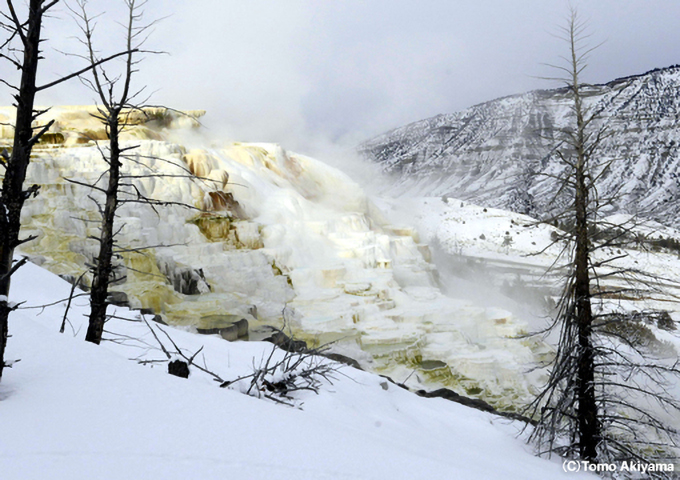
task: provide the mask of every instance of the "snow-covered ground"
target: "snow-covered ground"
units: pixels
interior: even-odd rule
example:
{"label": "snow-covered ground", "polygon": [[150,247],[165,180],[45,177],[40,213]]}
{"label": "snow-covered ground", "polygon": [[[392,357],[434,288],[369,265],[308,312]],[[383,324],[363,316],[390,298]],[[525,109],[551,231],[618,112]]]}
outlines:
{"label": "snow-covered ground", "polygon": [[[164,358],[146,324],[140,320],[139,312],[116,307],[116,317],[106,324],[105,340],[100,347],[83,341],[88,298],[75,298],[65,334],[58,333],[70,287],[65,281],[30,263],[13,276],[12,301],[27,301],[11,318],[7,358],[22,360],[5,371],[0,388],[0,477],[4,480],[53,479],[272,479],[518,479],[587,478],[562,472],[561,461],[538,459],[516,435],[521,425],[441,399],[424,399],[394,386],[378,376],[346,367],[340,370],[331,384],[325,382],[318,395],[308,392],[297,395],[295,408],[244,395],[237,387],[224,389],[194,367],[188,380],[167,375],[165,363],[141,365],[138,361]],[[227,342],[215,336],[201,336],[170,327],[163,327],[177,344],[191,353],[204,346],[202,361],[226,380],[248,373],[273,347],[262,342]],[[55,302],[52,307],[33,308]]]}
{"label": "snow-covered ground", "polygon": [[[552,355],[549,344],[517,336],[545,324],[545,314],[559,284],[558,276],[544,275],[561,249],[551,245],[554,229],[525,216],[447,198],[373,199],[347,176],[321,162],[269,144],[207,143],[189,133],[146,123],[128,132],[139,146],[137,163],[130,164],[128,173],[141,175],[137,186],[148,195],[194,205],[200,212],[174,207],[158,210],[127,206],[120,210],[122,246],[145,249],[142,255],[125,254],[121,266],[128,279],[117,287],[134,307],[149,307],[178,328],[147,324],[138,312],[116,307],[100,348],[83,342],[87,297],[76,298],[65,335],[58,333],[70,285],[34,265],[25,265],[13,280],[12,301],[28,301],[11,319],[8,358],[22,358],[0,384],[0,478],[205,478],[397,478],[561,478],[561,462],[536,459],[516,435],[521,426],[447,401],[420,398],[375,375],[343,366],[332,383],[323,382],[320,393],[296,394],[293,408],[244,395],[244,380],[222,390],[210,376],[195,368],[189,381],[167,375],[167,360],[157,342],[172,346],[165,332],[190,355],[201,349],[200,362],[227,381],[250,373],[268,357],[273,346],[260,342],[226,342],[218,337],[193,334],[218,314],[249,319],[252,333],[266,323],[281,327],[284,318],[298,336],[313,344],[334,340],[336,351],[357,359],[364,367],[416,388],[448,387],[460,393],[483,398],[502,410],[516,410],[532,399],[546,372],[529,369]],[[86,239],[96,233],[96,215],[83,190],[65,180],[98,179],[103,165],[97,149],[77,133],[92,122],[85,109],[63,109],[56,124],[64,143],[43,145],[31,167],[30,181],[43,185],[40,197],[28,201],[22,219],[25,233],[39,236],[23,248],[32,259],[55,273],[76,277],[92,260],[94,243]],[[675,255],[632,250],[617,265],[666,276],[664,289],[610,305],[627,310],[652,308],[668,310],[677,322],[680,263]],[[680,336],[651,325],[649,329],[675,353],[680,350]],[[144,161],[171,177],[147,178]],[[175,177],[187,171],[215,182]],[[29,308],[57,301],[51,308]]]}

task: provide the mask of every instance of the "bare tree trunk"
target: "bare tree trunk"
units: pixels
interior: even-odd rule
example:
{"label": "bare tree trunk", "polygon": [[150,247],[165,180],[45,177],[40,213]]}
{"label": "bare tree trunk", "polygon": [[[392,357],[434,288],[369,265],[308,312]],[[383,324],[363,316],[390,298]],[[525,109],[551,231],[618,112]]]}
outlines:
{"label": "bare tree trunk", "polygon": [[127,51],[125,65],[125,71],[122,75],[122,90],[117,98],[114,92],[117,81],[116,77],[108,77],[103,69],[97,66],[99,61],[92,42],[94,28],[86,11],[87,0],[78,0],[79,11],[71,10],[81,20],[81,28],[85,38],[84,43],[87,47],[89,60],[92,67],[93,80],[90,84],[98,95],[103,105],[100,109],[98,118],[106,124],[109,143],[109,157],[103,156],[108,165],[108,185],[105,193],[106,197],[102,217],[99,250],[93,274],[93,280],[91,292],[91,309],[86,337],[86,341],[97,344],[101,342],[106,315],[108,290],[113,271],[112,260],[115,241],[114,223],[117,209],[120,202],[118,198],[121,179],[122,155],[130,147],[121,149],[120,144],[120,133],[127,124],[127,114],[121,120],[121,113],[135,96],[130,91],[135,62],[132,55],[139,50],[133,47],[133,41],[148,28],[137,25],[143,14],[136,0],[124,0],[128,10],[126,41]]}
{"label": "bare tree trunk", "polygon": [[577,167],[576,184],[576,233],[575,276],[574,291],[576,306],[576,318],[578,335],[577,386],[577,393],[578,405],[577,412],[579,429],[580,449],[580,454],[583,459],[594,461],[597,456],[597,447],[599,440],[599,432],[598,411],[596,401],[594,385],[594,347],[591,340],[593,331],[592,327],[593,319],[591,303],[589,268],[588,222],[587,215],[588,194],[585,184],[585,175],[581,168]]}
{"label": "bare tree trunk", "polygon": [[600,431],[594,385],[594,347],[592,343],[593,319],[590,288],[589,263],[590,256],[589,245],[589,223],[588,219],[589,189],[587,182],[588,167],[585,149],[585,125],[579,79],[579,63],[576,52],[575,25],[573,21],[570,30],[572,78],[572,92],[574,99],[574,109],[576,116],[575,148],[576,152],[575,179],[575,195],[576,239],[574,265],[575,271],[574,291],[576,307],[576,320],[578,329],[577,392],[578,405],[577,412],[579,431],[579,443],[580,455],[583,459],[594,461],[597,456],[597,446],[599,442]]}
{"label": "bare tree trunk", "polygon": [[[23,23],[18,17],[12,0],[6,0],[9,13],[2,13],[0,20],[2,30],[10,33],[1,48],[24,52],[21,62],[12,56],[0,53],[0,57],[22,72],[19,87],[6,84],[15,91],[16,113],[14,140],[11,156],[6,163],[1,163],[5,169],[0,200],[0,379],[5,365],[5,351],[8,334],[8,317],[12,309],[9,303],[10,279],[15,270],[26,261],[13,264],[13,258],[16,247],[36,237],[30,237],[19,240],[21,213],[25,201],[39,191],[35,185],[24,191],[23,187],[33,147],[54,122],[50,121],[43,126],[35,128],[33,124],[43,112],[35,111],[34,106],[36,93],[76,77],[122,55],[130,55],[133,51],[125,51],[100,59],[84,68],[44,85],[36,85],[38,63],[41,59],[40,51],[42,20],[47,11],[61,0],[28,0],[28,19]],[[13,41],[20,41],[21,47],[16,49],[11,46]]]}
{"label": "bare tree trunk", "polygon": [[[30,160],[31,150],[37,138],[34,138],[32,124],[34,118],[34,102],[36,91],[36,76],[40,55],[39,49],[44,0],[30,0],[27,27],[24,34],[20,25],[15,25],[20,32],[19,36],[23,44],[23,58],[20,88],[15,97],[17,109],[12,153],[5,170],[0,205],[0,255],[0,317],[0,379],[5,365],[4,356],[8,334],[8,316],[11,310],[8,303],[14,251],[16,247],[22,243],[19,239],[21,213],[25,200],[30,196],[30,192],[24,192],[23,185]],[[13,13],[14,7],[8,2]]]}
{"label": "bare tree trunk", "polygon": [[[561,31],[571,51],[565,66],[553,66],[563,73],[569,94],[574,123],[560,130],[562,147],[555,152],[566,167],[558,195],[569,194],[570,204],[559,216],[567,219],[565,236],[555,241],[567,240],[570,247],[562,252],[571,268],[556,310],[555,321],[541,335],[559,327],[560,335],[547,383],[526,411],[539,419],[529,438],[538,448],[539,455],[557,453],[566,457],[613,464],[636,461],[645,464],[677,462],[680,432],[668,424],[666,413],[680,413],[680,403],[670,390],[680,376],[678,363],[670,364],[645,343],[624,332],[634,317],[654,318],[639,312],[611,311],[604,297],[609,293],[600,282],[612,276],[609,269],[631,283],[631,290],[639,294],[639,286],[631,282],[639,281],[648,288],[658,289],[659,279],[615,263],[628,253],[612,253],[613,248],[624,248],[635,239],[625,237],[635,233],[635,220],[623,225],[602,220],[602,207],[611,201],[598,196],[597,181],[607,173],[614,159],[598,157],[595,153],[607,135],[606,120],[585,106],[580,75],[587,65],[588,54],[595,48],[587,45],[588,34],[576,11],[572,8],[570,21]],[[649,478],[669,479],[675,477],[664,472],[646,472]]]}
{"label": "bare tree trunk", "polygon": [[118,205],[118,194],[121,164],[120,160],[118,108],[113,110],[107,118],[107,128],[109,132],[110,155],[109,162],[109,179],[106,194],[106,200],[102,222],[100,241],[100,248],[95,267],[91,292],[91,310],[86,338],[87,341],[97,344],[101,342],[106,315],[108,288],[112,273],[112,259],[114,243],[114,233],[113,229],[116,210]]}

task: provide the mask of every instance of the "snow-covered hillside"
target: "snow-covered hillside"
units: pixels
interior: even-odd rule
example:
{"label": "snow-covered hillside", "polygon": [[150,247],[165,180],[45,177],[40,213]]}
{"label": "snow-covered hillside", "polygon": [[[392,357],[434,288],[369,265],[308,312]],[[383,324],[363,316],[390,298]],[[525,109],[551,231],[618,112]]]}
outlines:
{"label": "snow-covered hillside", "polygon": [[[521,425],[441,399],[425,399],[394,386],[378,376],[344,366],[331,382],[324,382],[318,395],[311,392],[296,393],[297,409],[241,394],[237,386],[221,390],[211,378],[194,368],[188,380],[167,375],[167,362],[143,364],[139,362],[165,358],[139,313],[124,308],[110,307],[115,317],[107,323],[104,343],[99,347],[83,341],[88,300],[84,296],[74,300],[66,333],[58,333],[71,285],[35,265],[28,264],[13,277],[12,301],[27,301],[10,319],[11,336],[8,346],[8,358],[22,360],[6,370],[0,388],[0,476],[3,480],[154,479],[320,479],[515,479],[592,478],[584,474],[563,473],[560,461],[537,459],[515,435]],[[189,355],[204,346],[202,362],[228,380],[248,373],[273,347],[263,342],[226,342],[216,336],[201,336],[151,323],[160,337],[162,327]],[[57,302],[52,306],[40,309],[39,305]]]}
{"label": "snow-covered hillside", "polygon": [[[395,175],[392,193],[403,195],[445,195],[470,201],[482,205],[506,209],[537,216],[556,207],[552,202],[556,187],[554,178],[564,167],[555,154],[558,130],[567,126],[570,116],[570,101],[565,89],[535,91],[493,100],[457,113],[436,116],[395,129],[365,143],[360,148],[368,158],[381,164],[385,171]],[[596,154],[598,162],[612,161],[611,171],[599,181],[599,193],[603,199],[617,193],[615,206],[620,211],[655,219],[667,225],[673,225],[680,217],[680,204],[677,200],[679,186],[680,158],[679,110],[680,67],[676,66],[613,81],[604,85],[584,86],[586,107],[599,115],[592,127],[607,126],[607,135]]]}

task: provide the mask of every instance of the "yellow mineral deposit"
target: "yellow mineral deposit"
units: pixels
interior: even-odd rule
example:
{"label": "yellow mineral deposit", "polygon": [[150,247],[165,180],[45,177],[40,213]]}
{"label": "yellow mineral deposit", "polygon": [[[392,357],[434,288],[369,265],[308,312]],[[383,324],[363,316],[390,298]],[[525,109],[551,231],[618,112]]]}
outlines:
{"label": "yellow mineral deposit", "polygon": [[[420,244],[416,230],[408,226],[390,225],[358,185],[341,172],[317,160],[287,151],[278,145],[233,143],[209,147],[186,132],[197,128],[202,111],[181,113],[165,109],[146,109],[142,112],[128,112],[124,146],[138,145],[124,166],[125,174],[138,175],[133,184],[142,194],[164,201],[188,204],[151,208],[147,205],[127,204],[119,209],[119,247],[139,250],[125,253],[120,260],[127,277],[113,288],[126,294],[132,306],[151,308],[170,323],[203,328],[230,318],[247,318],[253,327],[266,324],[282,327],[284,306],[288,325],[298,337],[313,343],[334,340],[339,351],[360,359],[363,365],[415,386],[444,385],[460,388],[498,405],[509,405],[516,399],[529,399],[533,381],[524,376],[524,365],[544,346],[512,338],[526,327],[508,312],[480,307],[441,294],[427,246]],[[27,202],[23,220],[25,231],[39,236],[22,249],[53,272],[78,276],[92,262],[96,245],[88,237],[97,235],[95,192],[67,181],[95,182],[106,168],[95,143],[105,147],[106,132],[94,116],[96,107],[60,107],[49,110],[44,119],[56,119],[30,168],[28,182],[42,185],[41,195]],[[1,143],[9,145],[12,135],[11,127],[0,128]],[[13,119],[12,108],[0,108],[0,119]],[[165,176],[147,177],[151,170]]]}

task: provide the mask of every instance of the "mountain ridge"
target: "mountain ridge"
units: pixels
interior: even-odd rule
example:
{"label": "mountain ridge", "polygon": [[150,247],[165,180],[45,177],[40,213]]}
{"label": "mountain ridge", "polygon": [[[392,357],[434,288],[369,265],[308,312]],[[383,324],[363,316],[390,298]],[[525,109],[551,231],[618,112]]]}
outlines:
{"label": "mountain ridge", "polygon": [[[460,112],[438,115],[391,130],[360,145],[358,150],[369,160],[379,163],[384,171],[396,177],[389,190],[396,195],[407,193],[449,196],[532,215],[545,215],[562,204],[551,201],[556,185],[544,176],[557,174],[564,169],[556,155],[558,139],[554,132],[569,125],[570,105],[566,87],[537,90],[503,97],[476,105]],[[666,224],[680,217],[680,207],[672,201],[680,186],[680,94],[680,65],[674,65],[641,74],[618,78],[603,84],[583,84],[586,106],[600,112],[593,128],[607,127],[613,135],[603,141],[599,159],[613,161],[611,172],[602,178],[600,194],[609,196],[621,189],[622,195],[608,213],[621,212],[644,215]]]}

